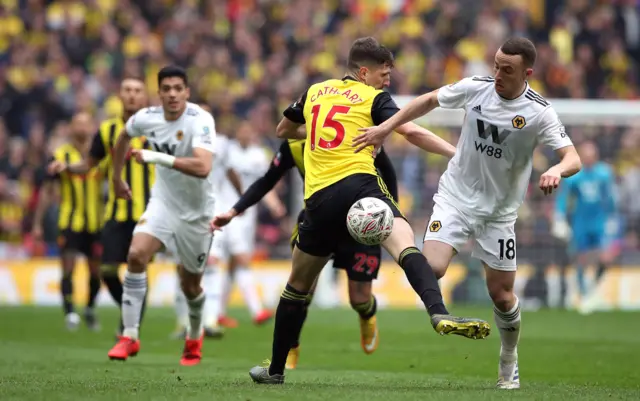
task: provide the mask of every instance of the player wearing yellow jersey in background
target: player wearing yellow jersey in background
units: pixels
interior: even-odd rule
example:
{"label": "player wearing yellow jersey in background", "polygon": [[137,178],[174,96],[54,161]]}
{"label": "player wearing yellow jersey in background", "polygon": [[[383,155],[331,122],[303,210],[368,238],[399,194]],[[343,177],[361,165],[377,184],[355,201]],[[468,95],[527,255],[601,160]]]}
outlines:
{"label": "player wearing yellow jersey in background", "polygon": [[[150,164],[140,164],[131,159],[129,153],[121,176],[130,186],[132,193],[131,200],[118,199],[114,193],[112,176],[113,172],[111,156],[113,147],[124,127],[124,123],[134,114],[148,104],[148,96],[144,82],[136,78],[127,78],[122,81],[119,96],[123,106],[123,115],[102,122],[98,131],[95,135],[90,149],[81,160],[70,163],[56,163],[49,167],[58,172],[66,171],[80,175],[104,162],[108,168],[109,193],[104,215],[105,223],[101,238],[103,247],[102,264],[102,278],[112,297],[120,308],[122,304],[123,287],[118,274],[118,267],[127,261],[127,255],[134,227],[147,206],[155,176],[155,166]],[[152,149],[145,138],[132,138],[131,149]],[[120,322],[119,335],[122,331],[122,322]],[[98,202],[104,202],[101,197]]]}
{"label": "player wearing yellow jersey in background", "polygon": [[[361,198],[372,197],[382,200],[391,208],[395,216],[392,234],[381,244],[404,270],[408,280],[427,308],[434,329],[441,334],[457,334],[472,338],[485,338],[489,332],[489,324],[482,320],[452,317],[445,308],[436,277],[426,259],[415,245],[415,235],[378,175],[374,166],[375,149],[371,146],[361,153],[354,153],[352,142],[361,128],[382,123],[399,111],[389,94],[376,88],[388,81],[393,63],[393,54],[373,38],[361,38],[352,45],[348,60],[348,75],[341,80],[333,79],[313,85],[292,105],[286,110],[277,130],[278,137],[307,139],[304,153],[305,177],[305,217],[299,228],[298,241],[293,253],[292,271],[276,312],[272,357],[269,366],[257,366],[251,369],[250,376],[256,383],[279,384],[284,383],[284,372],[287,355],[301,329],[307,297],[317,277],[332,253],[349,243],[356,243],[346,229],[346,216],[351,206]],[[409,122],[396,130],[401,134],[411,136],[424,135],[425,130]],[[443,154],[450,152],[451,146],[438,138],[431,143],[430,150]],[[306,135],[299,135],[298,127],[306,123]]]}
{"label": "player wearing yellow jersey in background", "polygon": [[[102,223],[102,184],[104,177],[99,168],[95,167],[82,174],[75,174],[48,169],[50,176],[41,189],[34,219],[33,236],[40,239],[43,233],[42,222],[45,213],[58,192],[60,196],[59,221],[58,220],[59,236],[58,241],[60,249],[62,270],[61,289],[66,326],[70,330],[76,330],[81,319],[74,310],[73,301],[72,273],[74,269],[78,252],[87,257],[90,272],[88,300],[84,315],[87,326],[94,331],[100,328],[94,309],[95,301],[100,288],[100,257],[101,253],[100,234]],[[94,124],[90,115],[83,112],[75,115],[71,122],[71,131],[69,142],[62,145],[54,151],[54,163],[64,164],[75,163],[82,160],[82,155],[88,152]]]}

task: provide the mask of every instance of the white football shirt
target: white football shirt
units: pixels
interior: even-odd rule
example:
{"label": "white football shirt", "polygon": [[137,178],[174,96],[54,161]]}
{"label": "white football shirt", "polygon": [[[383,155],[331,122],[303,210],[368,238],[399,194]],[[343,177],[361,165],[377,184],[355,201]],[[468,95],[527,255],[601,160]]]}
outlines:
{"label": "white football shirt", "polygon": [[[212,115],[194,103],[187,103],[187,107],[182,115],[176,121],[166,121],[162,107],[156,106],[142,109],[132,116],[126,123],[126,132],[131,137],[137,137],[144,136],[151,144],[155,151],[179,157],[193,157],[193,148],[200,148],[215,154],[215,124]],[[214,178],[213,169],[205,179],[189,176],[176,170],[156,164],[156,177],[151,194],[152,198],[160,198],[169,210],[175,211],[176,216],[185,221],[190,221],[207,216],[212,216],[214,211]]]}
{"label": "white football shirt", "polygon": [[[247,147],[243,147],[235,140],[230,140],[227,149],[227,166],[238,174],[244,191],[257,180],[265,174],[269,167],[271,161],[264,148],[256,145],[251,145]],[[225,176],[221,194],[221,200],[225,205],[227,210],[233,206],[240,197],[237,192]],[[251,207],[244,213],[249,215],[251,219],[256,218],[257,208]]]}
{"label": "white football shirt", "polygon": [[512,100],[505,99],[496,94],[493,77],[470,77],[439,89],[438,96],[440,107],[453,109],[458,108],[464,109],[466,113],[455,155],[440,180],[437,196],[443,196],[462,211],[474,216],[501,221],[507,221],[517,219],[517,211],[523,202],[531,175],[533,151],[540,142],[554,150],[573,145],[558,116],[549,103],[527,85],[522,95]]}

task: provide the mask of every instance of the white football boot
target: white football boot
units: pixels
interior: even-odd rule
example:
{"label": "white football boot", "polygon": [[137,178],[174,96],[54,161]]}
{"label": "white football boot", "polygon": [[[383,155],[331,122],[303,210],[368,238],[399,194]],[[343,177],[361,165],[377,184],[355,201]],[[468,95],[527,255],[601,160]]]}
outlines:
{"label": "white football boot", "polygon": [[499,366],[499,377],[496,385],[498,389],[519,389],[520,387],[519,369],[518,366],[517,354],[511,355],[505,355],[503,356],[501,351]]}

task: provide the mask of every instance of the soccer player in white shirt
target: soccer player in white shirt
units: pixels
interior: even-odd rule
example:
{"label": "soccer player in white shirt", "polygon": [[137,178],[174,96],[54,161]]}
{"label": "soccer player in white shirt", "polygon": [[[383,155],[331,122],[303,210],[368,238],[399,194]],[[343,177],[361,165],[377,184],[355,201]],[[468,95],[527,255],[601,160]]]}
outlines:
{"label": "soccer player in white shirt", "polygon": [[[212,251],[214,262],[221,274],[217,275],[222,295],[219,304],[212,306],[211,310],[220,313],[221,324],[233,327],[235,322],[224,315],[232,281],[236,281],[255,323],[259,325],[265,323],[272,317],[272,313],[264,308],[256,287],[253,273],[249,267],[255,246],[257,222],[257,207],[251,207],[222,230],[215,235]],[[227,161],[229,168],[238,174],[243,188],[247,188],[262,176],[268,169],[270,160],[264,149],[256,144],[256,132],[248,122],[244,122],[239,125],[234,140],[230,141],[227,150]],[[228,180],[223,180],[220,195],[220,199],[216,206],[216,210],[222,213],[230,209],[239,198],[239,193]],[[275,219],[285,216],[286,210],[274,191],[270,191],[263,200]],[[228,263],[228,271],[221,268],[220,263]]]}
{"label": "soccer player in white shirt", "polygon": [[[224,334],[218,323],[225,296],[225,290],[230,284],[227,271],[219,267],[214,256],[210,253],[207,265],[202,280],[202,286],[205,292],[205,303],[203,309],[203,324],[205,337],[212,338],[221,338]],[[217,132],[214,141],[214,148],[216,152],[212,167],[214,178],[217,210],[222,202],[221,198],[223,194],[222,187],[227,184],[231,185],[237,195],[242,194],[243,188],[239,175],[229,166],[228,151],[231,140],[224,134]],[[175,302],[175,309],[177,321],[177,327],[171,338],[186,338],[189,322],[188,305],[178,279]],[[200,103],[200,107],[211,113],[210,106]]]}
{"label": "soccer player in white shirt", "polygon": [[113,165],[114,188],[117,196],[127,199],[131,196],[130,187],[120,178],[130,137],[145,137],[155,150],[132,150],[131,154],[138,162],[156,164],[156,180],[153,186],[150,200],[135,229],[128,255],[128,268],[125,274],[122,312],[124,331],[118,342],[107,354],[112,359],[125,360],[130,356],[135,356],[140,349],[138,334],[141,308],[147,289],[146,267],[155,253],[167,248],[178,258],[181,287],[188,301],[190,325],[181,361],[181,365],[194,365],[199,363],[202,357],[202,310],[205,298],[201,284],[201,280],[212,240],[208,225],[214,211],[214,189],[212,167],[214,152],[215,125],[212,115],[196,105],[187,101],[190,94],[186,72],[180,67],[168,66],[161,69],[158,74],[159,95],[163,106],[142,109],[129,119],[114,148]]}
{"label": "soccer player in white shirt", "polygon": [[532,42],[524,38],[513,38],[506,41],[497,52],[495,58],[495,77],[470,77],[421,96],[413,100],[394,116],[379,126],[365,129],[363,134],[353,144],[359,148],[367,144],[379,145],[394,129],[427,113],[437,107],[465,109],[466,115],[456,153],[440,180],[438,192],[434,197],[435,205],[424,240],[423,252],[438,277],[444,276],[452,257],[470,239],[474,240],[473,255],[482,261],[485,268],[488,290],[494,304],[494,317],[500,332],[501,342],[498,387],[505,389],[520,388],[517,355],[517,349],[520,333],[520,304],[513,290],[516,274],[516,241],[514,227],[518,210],[524,199],[532,169],[532,154],[539,142],[555,150],[561,161],[542,174],[538,185],[545,195],[551,194],[561,180],[578,172],[581,167],[580,159],[555,111],[547,101],[529,87],[527,80],[533,72],[536,50]]}

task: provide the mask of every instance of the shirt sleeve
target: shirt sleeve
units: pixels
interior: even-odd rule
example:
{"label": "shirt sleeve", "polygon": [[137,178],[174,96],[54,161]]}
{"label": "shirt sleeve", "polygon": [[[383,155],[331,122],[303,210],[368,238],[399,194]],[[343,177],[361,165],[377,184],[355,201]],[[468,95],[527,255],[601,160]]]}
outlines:
{"label": "shirt sleeve", "polygon": [[130,137],[139,137],[144,135],[141,128],[141,123],[143,118],[143,113],[145,113],[149,110],[146,108],[140,110],[128,119],[125,125],[126,134]]}
{"label": "shirt sleeve", "polygon": [[303,93],[299,99],[289,106],[283,113],[284,117],[294,122],[300,124],[305,124],[306,121],[304,115],[304,107],[306,100],[308,90]]}
{"label": "shirt sleeve", "polygon": [[446,109],[457,109],[464,108],[467,102],[468,94],[469,90],[474,86],[474,78],[465,78],[457,82],[440,88],[439,89],[437,95],[439,106]]}
{"label": "shirt sleeve", "polygon": [[272,160],[266,173],[249,187],[236,203],[233,207],[238,213],[241,213],[261,200],[269,191],[273,189],[279,180],[283,177],[285,173],[295,165],[289,146],[287,141],[283,141],[278,151]]}
{"label": "shirt sleeve", "polygon": [[204,149],[215,154],[216,152],[214,144],[216,134],[215,127],[215,123],[213,118],[210,114],[205,112],[203,115],[195,119],[192,133],[192,147]]}
{"label": "shirt sleeve", "polygon": [[397,113],[400,110],[391,96],[388,92],[381,92],[375,97],[372,105],[371,114],[372,120],[375,125],[379,125],[387,120]]}
{"label": "shirt sleeve", "polygon": [[107,155],[107,150],[106,150],[99,131],[94,135],[93,139],[89,154],[90,157],[97,161],[103,160]]}
{"label": "shirt sleeve", "polygon": [[566,133],[565,128],[554,109],[551,107],[546,107],[548,108],[541,113],[539,126],[538,137],[541,143],[555,150],[574,145]]}

